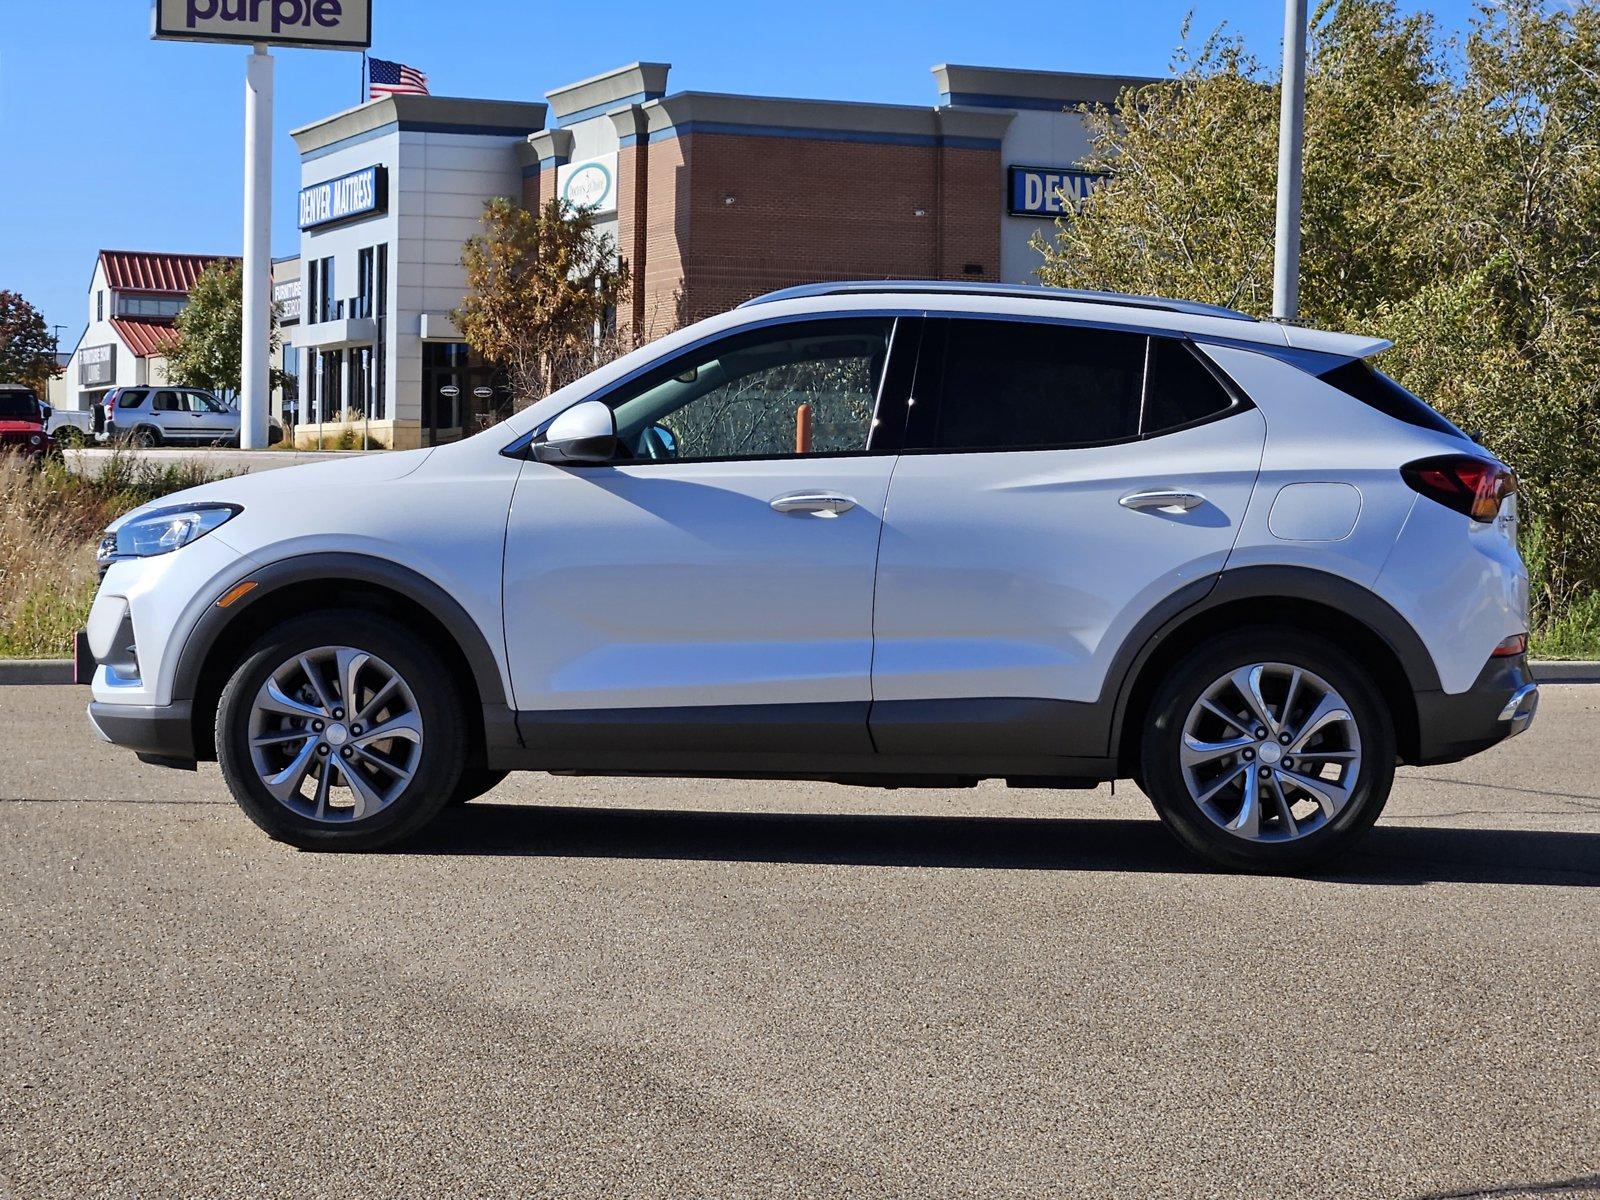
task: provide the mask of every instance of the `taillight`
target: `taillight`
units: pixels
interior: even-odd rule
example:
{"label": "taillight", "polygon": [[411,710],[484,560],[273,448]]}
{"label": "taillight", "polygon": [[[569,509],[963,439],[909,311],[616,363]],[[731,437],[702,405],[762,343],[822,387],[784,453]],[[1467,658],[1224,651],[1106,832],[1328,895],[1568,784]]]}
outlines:
{"label": "taillight", "polygon": [[1479,522],[1489,522],[1495,520],[1504,499],[1516,491],[1515,473],[1498,462],[1469,455],[1445,455],[1410,462],[1400,469],[1407,483],[1419,493]]}
{"label": "taillight", "polygon": [[115,412],[117,393],[113,392],[109,394],[106,403],[106,411],[108,415]]}
{"label": "taillight", "polygon": [[1501,641],[1492,652],[1491,657],[1513,657],[1525,654],[1527,647],[1527,633],[1509,636]]}

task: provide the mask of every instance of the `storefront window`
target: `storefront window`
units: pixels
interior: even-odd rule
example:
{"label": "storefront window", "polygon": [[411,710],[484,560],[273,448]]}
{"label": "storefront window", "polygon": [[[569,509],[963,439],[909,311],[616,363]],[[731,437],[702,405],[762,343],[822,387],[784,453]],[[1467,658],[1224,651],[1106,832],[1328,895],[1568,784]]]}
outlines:
{"label": "storefront window", "polygon": [[361,249],[358,253],[357,271],[358,275],[358,291],[355,303],[355,310],[350,314],[352,318],[364,319],[372,316],[373,310],[374,266],[374,249],[369,247]]}
{"label": "storefront window", "polygon": [[306,284],[303,295],[307,309],[306,322],[310,324],[336,319],[338,312],[334,299],[334,282],[333,259],[329,257],[308,261],[306,272]]}
{"label": "storefront window", "polygon": [[319,356],[319,397],[318,420],[325,422],[340,420],[343,403],[341,372],[343,353],[336,350],[320,352]]}

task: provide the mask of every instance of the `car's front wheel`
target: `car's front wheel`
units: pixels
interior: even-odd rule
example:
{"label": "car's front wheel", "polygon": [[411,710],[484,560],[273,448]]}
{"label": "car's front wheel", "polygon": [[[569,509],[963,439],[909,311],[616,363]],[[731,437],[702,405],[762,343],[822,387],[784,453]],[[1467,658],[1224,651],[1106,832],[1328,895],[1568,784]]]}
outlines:
{"label": "car's front wheel", "polygon": [[1318,637],[1265,629],[1228,635],[1193,652],[1175,666],[1154,697],[1147,716],[1140,765],[1142,784],[1164,822],[1187,847],[1212,862],[1235,870],[1282,871],[1305,868],[1344,848],[1377,819],[1392,786],[1396,753],[1392,719],[1383,698],[1365,670],[1339,647]]}
{"label": "car's front wheel", "polygon": [[233,796],[251,819],[274,838],[307,849],[369,850],[406,838],[423,828],[458,791],[465,743],[462,702],[448,669],[434,652],[388,618],[361,611],[336,611],[294,619],[268,632],[254,646],[223,691],[217,718],[217,756]]}

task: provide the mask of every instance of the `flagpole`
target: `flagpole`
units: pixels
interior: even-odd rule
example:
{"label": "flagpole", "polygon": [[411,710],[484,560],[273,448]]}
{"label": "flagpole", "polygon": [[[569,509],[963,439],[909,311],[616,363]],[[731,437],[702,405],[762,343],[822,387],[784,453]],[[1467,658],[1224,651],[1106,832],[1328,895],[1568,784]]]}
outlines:
{"label": "flagpole", "polygon": [[361,64],[361,78],[359,88],[359,94],[358,105],[367,102],[368,96],[367,89],[369,76],[368,67],[368,52],[363,49]]}

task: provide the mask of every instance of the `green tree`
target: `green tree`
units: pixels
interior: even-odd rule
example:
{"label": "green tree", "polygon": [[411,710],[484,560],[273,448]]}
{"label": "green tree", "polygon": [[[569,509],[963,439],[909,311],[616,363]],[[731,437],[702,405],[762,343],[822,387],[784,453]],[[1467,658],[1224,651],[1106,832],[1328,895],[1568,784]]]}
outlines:
{"label": "green tree", "polygon": [[[237,395],[241,388],[243,301],[242,267],[236,261],[216,260],[202,272],[189,292],[188,302],[176,320],[177,341],[167,353],[167,372],[171,383],[205,389],[228,395]],[[269,353],[276,352],[282,342],[276,307],[272,307],[270,319]],[[274,367],[269,371],[271,388],[281,387],[284,373]]]}
{"label": "green tree", "polygon": [[628,266],[617,259],[612,238],[597,231],[595,214],[555,198],[534,213],[501,197],[487,201],[482,219],[485,231],[467,242],[462,256],[470,290],[452,317],[466,342],[481,356],[506,368],[518,408],[528,405],[617,349],[605,328],[608,317],[627,296],[630,280]]}
{"label": "green tree", "polygon": [[[1382,361],[1386,370],[1484,441],[1518,470],[1538,578],[1537,609],[1547,622],[1600,588],[1600,500],[1591,484],[1600,472],[1600,299],[1600,4],[1590,0],[1559,6],[1531,0],[1485,5],[1465,31],[1446,37],[1427,14],[1402,15],[1390,0],[1325,0],[1313,18],[1308,68],[1301,313],[1308,324],[1377,333],[1398,344]],[[1276,85],[1238,39],[1218,34],[1177,60],[1174,79],[1128,91],[1112,109],[1086,110],[1094,145],[1089,165],[1112,173],[1076,214],[1036,241],[1047,284],[1186,296],[1265,315],[1270,311],[1278,97]]]}
{"label": "green tree", "polygon": [[0,381],[27,384],[43,397],[49,380],[60,373],[56,360],[57,346],[38,310],[20,294],[7,290],[0,290]]}

